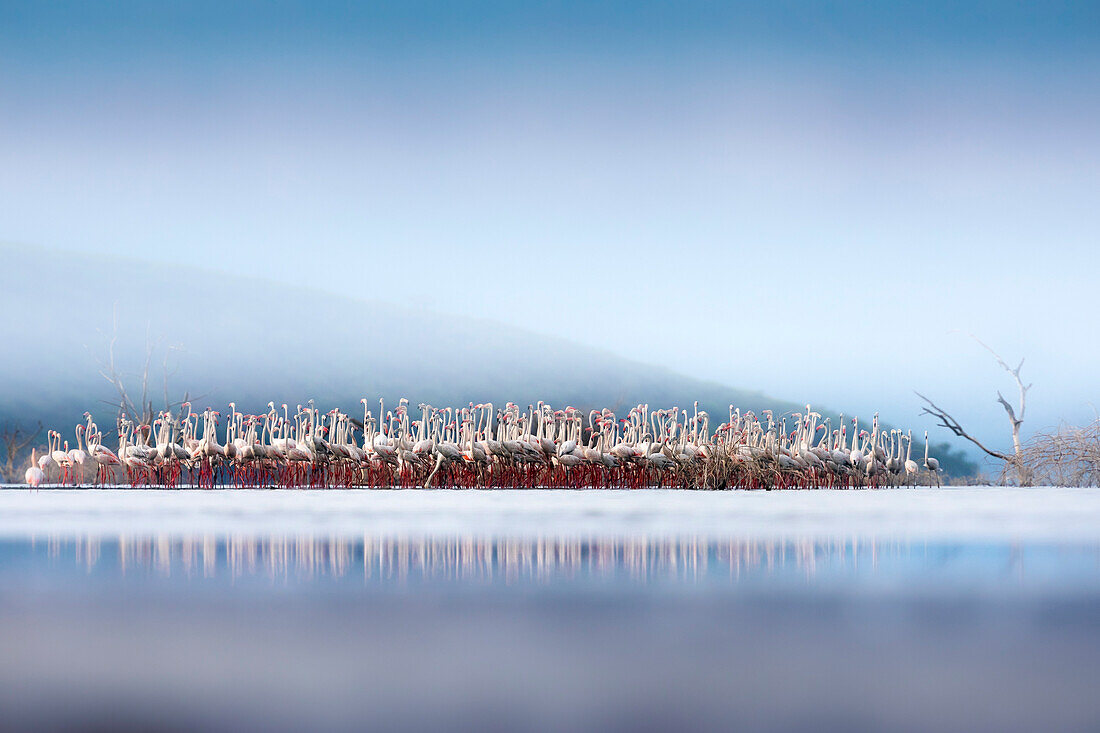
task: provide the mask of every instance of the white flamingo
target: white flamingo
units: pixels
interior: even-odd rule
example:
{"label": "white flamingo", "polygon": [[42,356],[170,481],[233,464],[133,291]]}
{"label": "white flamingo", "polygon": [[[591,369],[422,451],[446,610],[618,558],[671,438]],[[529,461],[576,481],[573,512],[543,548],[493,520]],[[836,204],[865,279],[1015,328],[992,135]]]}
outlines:
{"label": "white flamingo", "polygon": [[935,458],[929,456],[929,449],[928,434],[925,430],[925,455],[924,464],[926,469],[930,471],[933,476],[935,476],[938,486],[940,482],[939,472],[940,470],[940,462]]}
{"label": "white flamingo", "polygon": [[75,428],[77,447],[69,451],[69,458],[72,466],[76,467],[79,474],[79,483],[83,485],[84,477],[84,470],[87,454],[84,448],[83,435],[85,427],[81,424],[77,424]]}
{"label": "white flamingo", "polygon": [[36,488],[46,480],[45,472],[38,465],[36,459],[36,449],[32,449],[31,466],[26,469],[24,478],[26,483],[30,486]]}

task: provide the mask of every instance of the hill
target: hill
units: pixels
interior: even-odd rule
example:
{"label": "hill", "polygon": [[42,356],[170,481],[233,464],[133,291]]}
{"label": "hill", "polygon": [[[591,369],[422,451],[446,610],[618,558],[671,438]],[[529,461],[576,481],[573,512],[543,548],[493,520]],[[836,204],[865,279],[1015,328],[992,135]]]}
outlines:
{"label": "hill", "polygon": [[[561,339],[547,337],[491,321],[450,316],[416,308],[417,281],[410,275],[409,304],[383,303],[351,295],[339,296],[306,287],[291,287],[238,274],[219,273],[182,262],[176,266],[0,244],[0,306],[7,315],[0,324],[0,336],[15,356],[0,365],[0,420],[73,426],[84,409],[107,417],[118,396],[99,372],[113,337],[116,365],[138,391],[149,345],[153,347],[149,391],[162,403],[166,373],[171,400],[189,393],[198,407],[235,401],[246,411],[260,410],[269,400],[297,404],[309,399],[359,415],[361,397],[393,403],[401,396],[438,405],[514,401],[524,405],[543,398],[556,406],[608,406],[619,410],[644,401],[653,406],[690,406],[696,398],[720,423],[732,404],[744,409],[796,410],[799,406],[764,394],[695,379]],[[501,287],[502,308],[538,308],[529,296]],[[947,470],[966,473],[961,457],[937,448]],[[494,283],[446,283],[459,299],[466,288],[497,287]],[[325,256],[304,251],[294,256]]]}

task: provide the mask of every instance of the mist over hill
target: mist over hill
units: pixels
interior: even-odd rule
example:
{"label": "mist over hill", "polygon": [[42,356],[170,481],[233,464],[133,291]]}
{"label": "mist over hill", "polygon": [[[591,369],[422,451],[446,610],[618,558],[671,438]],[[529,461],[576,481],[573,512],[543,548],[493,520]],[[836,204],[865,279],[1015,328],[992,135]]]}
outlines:
{"label": "mist over hill", "polygon": [[[119,258],[95,257],[22,246],[0,245],[0,304],[7,315],[0,326],[0,336],[13,347],[0,367],[0,419],[71,429],[86,408],[108,425],[118,395],[100,373],[113,337],[115,362],[135,400],[139,400],[147,346],[153,347],[148,390],[156,405],[163,405],[166,373],[171,401],[190,395],[198,408],[236,402],[245,412],[263,409],[269,399],[294,405],[314,398],[321,407],[337,406],[353,415],[361,415],[360,397],[394,404],[399,396],[440,406],[484,401],[530,403],[543,399],[556,406],[607,406],[621,412],[642,401],[654,406],[690,406],[695,399],[713,416],[712,427],[725,419],[730,403],[744,410],[796,410],[801,406],[762,394],[695,379],[556,338],[547,337],[491,321],[450,316],[416,308],[415,263],[409,272],[408,305],[368,300],[368,292],[336,296],[306,287],[293,287],[192,266],[184,258],[174,267]],[[501,307],[541,313],[553,311],[536,293],[501,287]],[[970,471],[961,457],[938,447],[937,454],[955,474]],[[496,286],[483,283],[445,282],[459,299],[468,288]],[[296,257],[325,257],[324,252],[303,250]]]}

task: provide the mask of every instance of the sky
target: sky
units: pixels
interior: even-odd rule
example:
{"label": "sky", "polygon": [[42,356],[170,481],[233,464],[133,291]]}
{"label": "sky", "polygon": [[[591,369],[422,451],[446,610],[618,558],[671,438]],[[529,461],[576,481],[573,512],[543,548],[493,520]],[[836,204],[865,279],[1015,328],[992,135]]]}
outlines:
{"label": "sky", "polygon": [[993,392],[1013,383],[967,334],[975,333],[1013,362],[1025,356],[1032,427],[1092,418],[1100,392],[1100,339],[1093,338],[1100,218],[1100,4],[1065,2],[561,2],[248,3],[0,3],[0,238],[7,242],[191,264],[514,324],[716,381],[864,414],[880,409],[907,418],[920,412],[913,390],[926,392],[997,445],[1007,436]]}

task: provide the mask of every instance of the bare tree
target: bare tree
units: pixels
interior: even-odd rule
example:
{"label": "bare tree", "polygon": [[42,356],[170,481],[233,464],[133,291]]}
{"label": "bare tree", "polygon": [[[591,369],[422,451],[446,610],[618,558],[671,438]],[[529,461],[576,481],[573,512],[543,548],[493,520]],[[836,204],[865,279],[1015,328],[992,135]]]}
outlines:
{"label": "bare tree", "polygon": [[42,425],[40,421],[33,431],[17,424],[7,423],[0,429],[0,441],[4,446],[4,455],[5,461],[2,467],[3,479],[8,482],[15,481],[18,471],[16,464],[22,464],[22,456],[27,449],[35,440],[42,431]]}
{"label": "bare tree", "polygon": [[118,303],[116,302],[113,309],[112,329],[111,334],[107,341],[106,355],[101,359],[92,354],[97,363],[98,371],[116,390],[118,397],[118,402],[107,403],[117,408],[119,412],[137,416],[141,414],[131,398],[125,384],[123,377],[116,364],[115,350],[118,340]]}
{"label": "bare tree", "polygon": [[1024,360],[1015,368],[1010,367],[998,353],[971,333],[972,338],[995,358],[1000,366],[1013,376],[1018,388],[1018,408],[1014,409],[1001,392],[997,390],[997,401],[1003,406],[1011,425],[1013,444],[1013,453],[1009,454],[989,448],[967,432],[956,419],[919,392],[915,393],[926,403],[921,414],[927,414],[936,418],[941,426],[951,431],[957,436],[968,440],[988,455],[1004,462],[1002,473],[1002,479],[1010,468],[1015,472],[1019,485],[1030,485],[1032,476],[1024,456],[1024,451],[1020,433],[1026,409],[1026,395],[1032,384],[1024,385],[1020,375]]}
{"label": "bare tree", "polygon": [[[140,375],[126,375],[118,368],[115,351],[118,340],[118,305],[116,301],[114,309],[111,334],[107,341],[106,351],[102,359],[93,353],[100,375],[114,387],[117,394],[117,401],[105,401],[117,410],[118,414],[126,413],[138,420],[142,424],[150,424],[157,413],[150,392],[150,374],[155,353],[163,344],[163,339],[153,339],[147,323],[144,361]],[[170,353],[180,349],[170,345],[165,348],[163,363],[163,388],[164,410],[169,410],[187,400],[187,395],[181,401],[171,402],[169,396],[169,377],[175,372],[169,368]],[[127,378],[140,377],[141,393],[139,401],[135,403],[127,387]]]}

